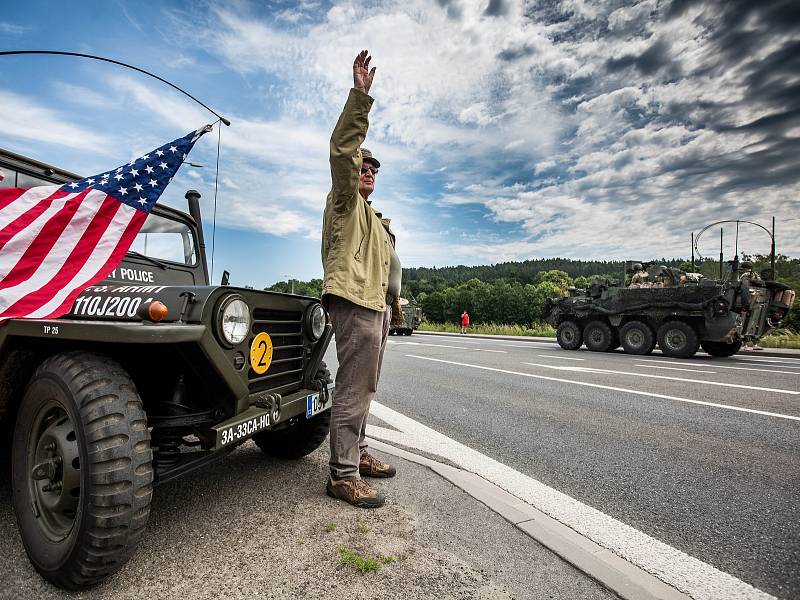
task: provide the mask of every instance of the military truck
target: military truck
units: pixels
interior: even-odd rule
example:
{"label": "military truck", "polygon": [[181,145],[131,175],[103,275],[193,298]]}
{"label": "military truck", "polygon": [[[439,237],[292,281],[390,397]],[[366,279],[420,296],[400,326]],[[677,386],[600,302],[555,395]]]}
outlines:
{"label": "military truck", "polygon": [[557,327],[557,341],[563,349],[576,350],[585,344],[588,350],[600,352],[613,350],[621,346],[626,353],[640,355],[648,354],[658,345],[664,355],[679,358],[686,358],[695,354],[700,347],[711,356],[730,356],[739,351],[744,340],[756,341],[772,329],[779,327],[791,308],[796,293],[790,287],[769,278],[738,278],[738,260],[731,261],[731,276],[726,280],[712,280],[699,277],[688,277],[674,269],[665,267],[658,269],[656,285],[623,287],[618,281],[595,281],[586,290],[574,290],[568,297],[546,301],[544,311],[546,320]]}
{"label": "military truck", "polygon": [[422,319],[422,309],[415,301],[404,298],[400,298],[400,303],[403,311],[404,321],[402,327],[390,328],[389,335],[405,335],[410,336],[414,330],[418,328]]}
{"label": "military truck", "polygon": [[[316,449],[328,434],[333,386],[323,358],[333,330],[318,299],[210,283],[204,247],[198,191],[186,191],[189,213],[157,204],[124,260],[105,280],[84,290],[63,318],[42,320],[9,320],[0,326],[0,426],[13,435],[10,452],[14,508],[23,544],[33,565],[45,579],[63,588],[76,589],[96,583],[118,570],[133,553],[147,523],[154,486],[179,477],[226,455],[251,437],[267,455],[294,460]],[[78,180],[78,175],[5,151],[0,151],[1,185],[13,188]]]}

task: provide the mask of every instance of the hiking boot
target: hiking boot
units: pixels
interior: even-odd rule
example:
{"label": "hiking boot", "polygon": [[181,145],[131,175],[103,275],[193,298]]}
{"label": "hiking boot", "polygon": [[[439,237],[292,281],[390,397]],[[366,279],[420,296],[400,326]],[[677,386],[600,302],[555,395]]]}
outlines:
{"label": "hiking boot", "polygon": [[332,497],[343,500],[357,507],[364,508],[376,508],[383,505],[385,501],[385,497],[383,493],[369,485],[361,479],[351,479],[335,480],[329,478],[326,488],[327,494]]}
{"label": "hiking boot", "polygon": [[396,468],[377,459],[365,451],[361,455],[359,466],[359,471],[360,475],[369,477],[384,478],[393,477],[396,473]]}

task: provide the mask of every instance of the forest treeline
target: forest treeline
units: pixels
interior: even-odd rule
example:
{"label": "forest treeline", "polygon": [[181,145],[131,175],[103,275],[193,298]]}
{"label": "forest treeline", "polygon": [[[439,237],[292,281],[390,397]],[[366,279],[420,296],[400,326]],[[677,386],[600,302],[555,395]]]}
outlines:
{"label": "forest treeline", "polygon": [[[564,296],[568,287],[586,288],[593,279],[622,280],[623,276],[629,278],[632,262],[582,260],[550,258],[476,266],[431,267],[403,268],[402,296],[414,299],[421,304],[426,319],[435,322],[457,322],[463,310],[468,310],[473,322],[485,322],[528,325],[542,318],[541,313],[545,298]],[[800,259],[779,255],[776,259],[777,279],[800,291]],[[321,291],[322,279],[314,279],[307,282],[296,280],[278,282],[266,289],[288,293],[294,285],[294,293],[318,297]],[[643,261],[655,267],[664,265],[690,271],[692,264],[684,259],[661,259]],[[695,264],[695,270],[711,278],[719,277],[719,262],[707,260],[700,264]],[[753,261],[758,272],[769,267],[769,256],[758,255],[741,257]],[[797,300],[789,325],[796,329],[800,328],[800,304]],[[722,264],[724,277],[729,273],[729,265]]]}

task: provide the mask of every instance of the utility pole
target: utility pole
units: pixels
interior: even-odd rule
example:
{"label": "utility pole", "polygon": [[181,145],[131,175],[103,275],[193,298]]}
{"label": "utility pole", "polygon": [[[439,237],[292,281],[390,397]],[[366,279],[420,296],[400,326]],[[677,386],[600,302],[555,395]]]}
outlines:
{"label": "utility pole", "polygon": [[290,284],[290,293],[294,295],[294,279],[290,277],[289,273],[284,275],[285,276]]}

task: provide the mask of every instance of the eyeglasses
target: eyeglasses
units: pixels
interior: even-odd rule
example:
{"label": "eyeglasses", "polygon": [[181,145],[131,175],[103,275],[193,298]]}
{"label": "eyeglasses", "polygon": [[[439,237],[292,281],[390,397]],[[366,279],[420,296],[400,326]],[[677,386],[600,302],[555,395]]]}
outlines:
{"label": "eyeglasses", "polygon": [[379,170],[376,168],[372,166],[362,165],[361,170],[361,174],[366,174],[364,173],[370,172],[374,175],[373,176],[377,175]]}

